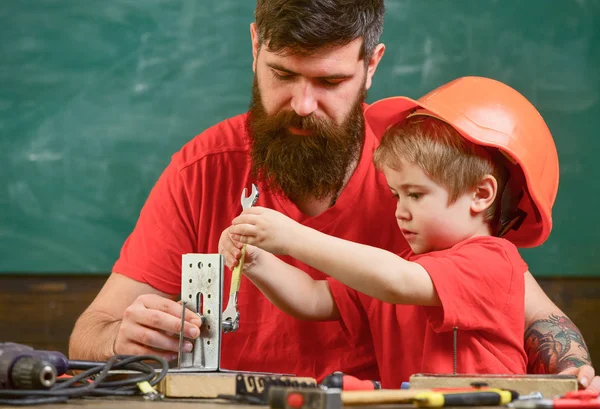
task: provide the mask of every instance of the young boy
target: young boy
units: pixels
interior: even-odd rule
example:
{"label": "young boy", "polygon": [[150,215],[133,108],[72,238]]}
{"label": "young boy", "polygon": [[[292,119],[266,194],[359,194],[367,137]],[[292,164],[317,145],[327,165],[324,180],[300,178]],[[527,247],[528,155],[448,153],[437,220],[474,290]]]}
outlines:
{"label": "young boy", "polygon": [[[551,211],[558,185],[558,160],[552,136],[537,110],[515,90],[490,78],[467,77],[455,80],[431,92],[417,101],[402,97],[389,98],[375,103],[367,109],[366,116],[376,135],[384,134],[374,155],[375,167],[382,170],[397,204],[395,215],[401,233],[410,245],[412,252],[398,255],[379,249],[329,236],[297,223],[281,213],[258,207],[247,210],[234,220],[230,230],[232,242],[223,243],[227,264],[233,265],[243,242],[257,247],[247,246],[244,272],[277,307],[300,319],[323,320],[340,320],[347,332],[356,331],[367,319],[374,342],[383,387],[397,388],[414,373],[452,373],[455,364],[458,373],[525,373],[527,360],[523,347],[524,317],[524,272],[528,269],[514,245],[535,246],[545,241],[551,230]],[[285,263],[272,254],[288,255],[329,275],[329,280],[316,281],[301,271]],[[456,358],[453,351],[455,329],[457,333]]]}

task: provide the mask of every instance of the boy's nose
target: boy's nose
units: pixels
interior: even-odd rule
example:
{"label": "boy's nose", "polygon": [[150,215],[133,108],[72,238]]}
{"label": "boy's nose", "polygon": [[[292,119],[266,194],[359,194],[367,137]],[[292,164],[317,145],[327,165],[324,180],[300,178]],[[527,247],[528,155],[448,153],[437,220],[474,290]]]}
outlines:
{"label": "boy's nose", "polygon": [[399,200],[396,207],[395,216],[398,220],[409,220],[410,218],[410,214],[406,208],[406,206],[403,206],[401,202]]}

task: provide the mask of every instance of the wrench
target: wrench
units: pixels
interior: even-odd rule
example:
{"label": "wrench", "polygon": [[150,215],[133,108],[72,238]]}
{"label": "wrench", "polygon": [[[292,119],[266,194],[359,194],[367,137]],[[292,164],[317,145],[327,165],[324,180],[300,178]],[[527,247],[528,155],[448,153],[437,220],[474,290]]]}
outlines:
{"label": "wrench", "polygon": [[[239,327],[239,318],[240,316],[238,308],[237,299],[240,286],[241,274],[246,251],[246,245],[244,244],[242,248],[242,253],[239,261],[232,271],[232,274],[229,300],[226,308],[223,312],[223,319],[222,326],[225,333],[236,331]],[[250,208],[256,203],[259,193],[256,185],[252,183],[252,190],[250,196],[246,197],[247,189],[244,187],[241,197],[241,204],[243,210]]]}

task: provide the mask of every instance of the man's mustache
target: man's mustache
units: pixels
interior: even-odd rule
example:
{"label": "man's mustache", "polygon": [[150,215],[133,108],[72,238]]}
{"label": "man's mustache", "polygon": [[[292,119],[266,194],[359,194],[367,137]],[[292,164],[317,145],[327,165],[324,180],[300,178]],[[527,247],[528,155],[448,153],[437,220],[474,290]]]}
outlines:
{"label": "man's mustache", "polygon": [[315,132],[319,132],[330,125],[328,120],[316,117],[313,113],[307,116],[299,116],[293,111],[278,112],[269,122],[273,123],[274,130],[280,131],[292,127]]}

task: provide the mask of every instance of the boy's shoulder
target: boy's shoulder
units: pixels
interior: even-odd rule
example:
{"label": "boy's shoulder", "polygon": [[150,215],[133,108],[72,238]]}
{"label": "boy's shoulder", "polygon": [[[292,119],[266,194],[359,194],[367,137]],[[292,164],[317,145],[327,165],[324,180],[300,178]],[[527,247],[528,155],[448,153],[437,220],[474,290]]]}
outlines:
{"label": "boy's shoulder", "polygon": [[474,251],[484,250],[491,251],[504,251],[510,254],[519,254],[516,245],[504,238],[492,236],[480,236],[465,240],[452,247],[449,251],[463,251],[466,249]]}
{"label": "boy's shoulder", "polygon": [[409,258],[410,261],[418,261],[426,258],[437,259],[452,258],[461,259],[465,261],[475,261],[479,260],[485,263],[489,259],[503,259],[512,265],[519,264],[517,265],[525,264],[516,246],[507,239],[491,236],[479,236],[462,241],[448,249],[416,255],[412,254]]}

